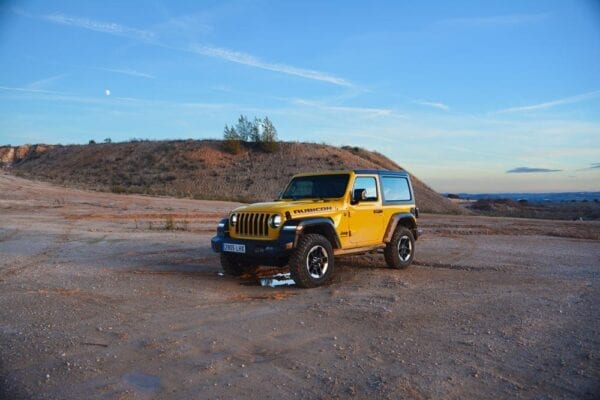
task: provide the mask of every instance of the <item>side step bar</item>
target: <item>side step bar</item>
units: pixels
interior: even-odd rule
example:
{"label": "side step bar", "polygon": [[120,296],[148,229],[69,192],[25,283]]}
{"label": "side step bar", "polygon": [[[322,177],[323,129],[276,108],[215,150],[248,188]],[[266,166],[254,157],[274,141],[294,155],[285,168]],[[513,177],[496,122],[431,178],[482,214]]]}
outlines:
{"label": "side step bar", "polygon": [[344,255],[351,254],[359,254],[364,253],[375,252],[381,249],[385,249],[385,245],[377,245],[375,246],[369,246],[350,249],[334,249],[334,256]]}

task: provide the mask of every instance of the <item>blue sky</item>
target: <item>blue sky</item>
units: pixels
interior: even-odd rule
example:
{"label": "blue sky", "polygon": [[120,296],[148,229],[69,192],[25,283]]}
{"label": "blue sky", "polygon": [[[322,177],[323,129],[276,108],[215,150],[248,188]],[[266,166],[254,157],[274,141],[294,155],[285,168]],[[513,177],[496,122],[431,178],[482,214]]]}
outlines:
{"label": "blue sky", "polygon": [[127,1],[4,1],[0,6],[0,144],[47,143],[86,143],[91,139],[120,141],[136,138],[160,139],[221,138],[224,124],[234,124],[240,114],[272,118],[282,140],[361,146],[385,154],[439,191],[470,192],[600,190],[600,1],[391,1],[387,2],[321,1]]}

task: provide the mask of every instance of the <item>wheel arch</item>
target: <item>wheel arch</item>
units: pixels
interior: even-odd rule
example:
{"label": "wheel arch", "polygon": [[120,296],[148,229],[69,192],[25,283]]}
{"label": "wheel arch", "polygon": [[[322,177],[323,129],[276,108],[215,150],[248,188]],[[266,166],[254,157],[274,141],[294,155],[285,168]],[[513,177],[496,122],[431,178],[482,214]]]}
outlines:
{"label": "wheel arch", "polygon": [[389,244],[395,231],[398,226],[403,226],[411,230],[413,234],[414,239],[416,240],[418,236],[417,222],[415,216],[410,213],[399,213],[392,215],[389,221],[384,236],[384,242]]}
{"label": "wheel arch", "polygon": [[319,234],[327,238],[333,249],[341,248],[341,243],[337,234],[334,223],[331,219],[324,217],[317,217],[315,218],[309,218],[296,221],[296,236],[294,246],[295,248],[300,237],[305,234]]}

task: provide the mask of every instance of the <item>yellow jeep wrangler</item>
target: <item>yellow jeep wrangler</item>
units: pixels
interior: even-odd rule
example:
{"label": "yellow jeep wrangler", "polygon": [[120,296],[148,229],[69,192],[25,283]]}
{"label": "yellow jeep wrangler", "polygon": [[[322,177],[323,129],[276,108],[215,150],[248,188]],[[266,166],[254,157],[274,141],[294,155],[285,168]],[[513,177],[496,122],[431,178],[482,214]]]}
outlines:
{"label": "yellow jeep wrangler", "polygon": [[418,212],[409,175],[405,172],[380,170],[353,170],[295,175],[286,188],[275,201],[253,204],[237,208],[219,222],[216,236],[211,239],[212,250],[220,253],[222,269],[228,274],[236,276],[252,271],[260,265],[277,266],[289,265],[291,276],[299,287],[315,287],[327,282],[334,272],[334,256],[382,251],[387,265],[393,268],[407,268],[411,263],[415,253],[415,242],[420,232],[417,224]]}

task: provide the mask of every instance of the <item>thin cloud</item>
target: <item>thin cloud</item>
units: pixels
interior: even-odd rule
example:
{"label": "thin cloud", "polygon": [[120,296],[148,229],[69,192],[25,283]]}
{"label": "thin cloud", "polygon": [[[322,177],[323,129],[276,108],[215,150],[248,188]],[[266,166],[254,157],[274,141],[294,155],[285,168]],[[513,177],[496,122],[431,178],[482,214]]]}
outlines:
{"label": "thin cloud", "polygon": [[424,100],[420,100],[418,99],[413,101],[413,103],[420,105],[431,107],[446,111],[449,110],[449,106],[443,103],[439,102],[435,102]]}
{"label": "thin cloud", "polygon": [[509,108],[501,110],[494,112],[494,114],[513,113],[540,110],[551,108],[562,105],[575,103],[593,99],[599,97],[600,97],[600,89],[595,91],[589,92],[574,96],[567,97],[547,102],[531,105],[516,107]]}
{"label": "thin cloud", "polygon": [[334,106],[330,106],[326,108],[331,111],[340,112],[362,114],[366,116],[374,117],[391,116],[393,113],[393,111],[389,109],[370,108],[362,107],[352,107]]}
{"label": "thin cloud", "polygon": [[32,89],[42,89],[54,82],[64,78],[68,76],[68,74],[60,74],[58,75],[57,75],[42,79],[31,82],[26,85],[25,84],[25,88]]}
{"label": "thin cloud", "polygon": [[156,77],[150,74],[145,73],[130,69],[119,69],[100,67],[94,67],[94,69],[104,71],[131,76],[136,77],[138,77],[150,79],[156,79]]}
{"label": "thin cloud", "polygon": [[[194,44],[187,47],[175,47],[156,41],[154,32],[132,28],[116,23],[98,21],[86,18],[70,16],[58,13],[41,16],[45,20],[57,24],[75,27],[140,40],[155,46],[193,53],[220,59],[239,64],[280,73],[328,83],[340,86],[350,87],[355,85],[340,77],[325,72],[297,67],[285,64],[267,62],[253,55],[228,49],[211,46]],[[19,10],[20,15],[31,16]]]}
{"label": "thin cloud", "polygon": [[600,163],[591,163],[589,167],[577,169],[577,171],[588,171],[593,170],[600,169]]}
{"label": "thin cloud", "polygon": [[22,87],[14,87],[0,86],[0,90],[7,91],[21,92],[28,93],[33,93],[52,94],[62,94],[62,92],[53,91],[34,88]]}
{"label": "thin cloud", "polygon": [[460,27],[475,28],[490,28],[521,25],[534,23],[542,21],[548,18],[550,14],[544,13],[539,13],[537,14],[514,14],[490,16],[475,17],[453,18],[442,20],[439,24],[443,25]]}
{"label": "thin cloud", "polygon": [[[297,105],[317,108],[324,111],[338,113],[348,113],[358,115],[365,117],[377,117],[390,116],[394,115],[393,110],[380,108],[358,107],[336,106],[327,105],[321,102],[303,99],[295,99],[291,102]],[[397,115],[401,117],[405,116]]]}
{"label": "thin cloud", "polygon": [[221,109],[226,107],[235,106],[227,103],[211,103],[189,102],[177,102],[130,97],[126,97],[112,96],[108,97],[103,94],[96,96],[82,96],[74,93],[15,87],[0,86],[0,91],[7,91],[34,95],[38,98],[50,101],[55,101],[88,104],[116,104],[134,106],[141,106],[174,107],[194,109],[204,109],[208,110]]}
{"label": "thin cloud", "polygon": [[557,169],[537,168],[533,167],[519,167],[506,171],[506,173],[542,173],[559,172],[563,170]]}
{"label": "thin cloud", "polygon": [[76,27],[80,28],[109,34],[134,38],[146,41],[150,40],[154,38],[154,33],[146,30],[142,30],[129,27],[113,22],[108,22],[98,21],[86,18],[70,16],[59,13],[50,14],[42,16],[43,19],[57,24]]}
{"label": "thin cloud", "polygon": [[255,56],[245,53],[234,51],[229,49],[200,45],[194,45],[190,47],[190,51],[199,54],[257,68],[305,78],[329,83],[341,86],[352,86],[352,84],[345,79],[326,73],[314,70],[300,68],[284,64],[274,63],[270,63],[262,60]]}

